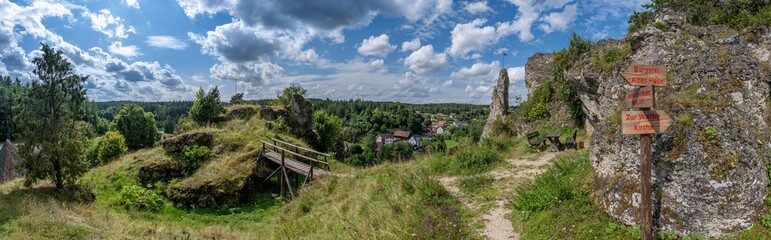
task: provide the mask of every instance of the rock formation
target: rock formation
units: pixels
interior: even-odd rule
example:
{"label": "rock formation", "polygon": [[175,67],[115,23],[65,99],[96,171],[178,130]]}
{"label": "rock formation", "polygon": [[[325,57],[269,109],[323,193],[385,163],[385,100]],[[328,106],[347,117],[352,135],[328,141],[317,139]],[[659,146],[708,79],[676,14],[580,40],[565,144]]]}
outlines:
{"label": "rock formation", "polygon": [[[593,195],[603,210],[623,223],[630,225],[637,224],[640,200],[639,177],[639,141],[637,136],[622,135],[620,129],[620,112],[625,109],[623,95],[632,88],[620,74],[633,63],[663,65],[669,68],[668,86],[657,88],[657,109],[666,111],[676,122],[665,132],[655,136],[653,146],[653,205],[654,227],[660,230],[670,230],[685,234],[704,234],[710,237],[719,237],[751,227],[763,210],[763,200],[767,193],[768,176],[764,160],[771,161],[771,142],[769,110],[771,71],[771,30],[766,26],[739,31],[723,26],[693,26],[686,23],[682,15],[667,13],[656,16],[657,23],[630,35],[627,39],[600,41],[565,73],[566,80],[579,95],[589,124],[594,130],[591,141],[590,158],[596,174]],[[624,57],[616,62],[604,63],[600,59],[609,52],[622,52]]]}
{"label": "rock formation", "polygon": [[8,140],[7,140],[2,146],[0,150],[0,183],[6,182],[22,176],[20,172],[14,167],[21,162],[21,160],[15,145]]}
{"label": "rock formation", "polygon": [[289,112],[285,120],[289,129],[289,132],[295,136],[304,140],[311,146],[317,147],[318,137],[317,133],[313,129],[313,117],[314,111],[312,103],[299,94],[294,94],[290,100],[289,104],[286,108]]}
{"label": "rock formation", "polygon": [[534,90],[546,79],[553,77],[554,68],[552,67],[552,63],[554,58],[552,54],[537,53],[529,57],[525,67],[525,84],[528,91],[528,96],[532,95]]}
{"label": "rock formation", "polygon": [[481,137],[484,138],[490,136],[492,129],[494,123],[499,120],[502,121],[506,121],[506,117],[508,116],[508,111],[509,103],[508,105],[509,79],[508,74],[506,69],[502,68],[499,73],[497,83],[493,91],[492,97],[492,101],[490,105],[490,110],[488,118],[483,130]]}

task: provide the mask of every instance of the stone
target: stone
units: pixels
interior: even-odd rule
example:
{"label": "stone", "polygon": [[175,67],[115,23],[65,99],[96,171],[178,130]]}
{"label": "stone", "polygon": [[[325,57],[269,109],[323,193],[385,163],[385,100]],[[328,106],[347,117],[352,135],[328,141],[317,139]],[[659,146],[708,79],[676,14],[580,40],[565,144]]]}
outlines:
{"label": "stone", "polygon": [[[723,26],[694,26],[686,23],[681,15],[668,12],[673,16],[660,15],[656,18],[669,24],[671,29],[664,31],[651,26],[632,34],[625,40],[599,41],[592,50],[581,57],[565,75],[569,85],[579,95],[590,128],[594,129],[591,139],[590,160],[596,174],[592,189],[601,209],[625,225],[638,225],[639,165],[639,136],[621,135],[617,115],[625,108],[623,98],[627,91],[633,89],[620,74],[627,67],[635,63],[667,66],[671,77],[667,87],[657,87],[657,109],[667,111],[676,121],[666,132],[656,135],[653,142],[652,161],[653,212],[655,228],[686,234],[701,234],[711,237],[723,237],[751,227],[763,211],[763,200],[767,193],[768,175],[763,158],[770,158],[771,147],[769,135],[769,104],[771,91],[767,56],[764,49],[771,49],[771,31],[766,27],[755,29],[757,38],[747,40],[742,33],[728,34],[722,40],[697,35],[735,31]],[[628,45],[632,51],[608,71],[594,64],[595,56],[610,48],[621,48]],[[707,127],[717,129],[717,134],[711,135],[706,132]],[[537,86],[537,81],[527,86]]]}
{"label": "stone", "polygon": [[509,106],[508,101],[509,95],[508,97],[509,79],[508,74],[506,69],[502,68],[499,73],[497,83],[493,91],[492,97],[492,101],[490,105],[490,112],[486,123],[483,129],[481,137],[485,138],[491,135],[492,128],[496,121],[501,121],[505,122],[508,115],[508,110]]}
{"label": "stone", "polygon": [[251,117],[257,113],[254,106],[244,105],[236,105],[238,106],[233,106],[227,109],[225,116],[226,119],[231,119],[229,120],[238,119],[247,119]]}
{"label": "stone", "polygon": [[525,83],[527,90],[528,96],[532,95],[533,91],[535,91],[545,79],[553,78],[554,73],[554,69],[552,66],[553,58],[554,58],[552,54],[540,53],[536,53],[529,58],[525,66]]}
{"label": "stone", "polygon": [[276,119],[276,118],[275,114],[272,108],[263,106],[263,107],[260,108],[259,113],[260,117],[265,120],[268,121],[272,121]]}
{"label": "stone", "polygon": [[189,146],[193,145],[204,146],[211,148],[213,144],[213,137],[212,133],[198,131],[200,132],[196,132],[184,133],[164,140],[162,144],[164,150],[168,153],[177,153],[182,151],[185,146]]}
{"label": "stone", "polygon": [[307,100],[300,94],[293,94],[288,105],[285,109],[289,112],[284,113],[287,126],[291,134],[299,138],[302,138],[305,142],[318,149],[318,135],[313,128],[313,115],[315,111],[311,102]]}
{"label": "stone", "polygon": [[17,178],[22,177],[22,172],[15,167],[21,163],[21,159],[18,153],[16,146],[7,139],[0,149],[0,184]]}

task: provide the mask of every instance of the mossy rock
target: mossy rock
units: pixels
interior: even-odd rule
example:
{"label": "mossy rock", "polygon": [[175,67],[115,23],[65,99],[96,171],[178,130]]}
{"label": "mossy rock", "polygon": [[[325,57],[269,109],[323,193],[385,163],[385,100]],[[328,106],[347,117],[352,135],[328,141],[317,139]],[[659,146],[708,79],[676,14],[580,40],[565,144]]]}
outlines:
{"label": "mossy rock", "polygon": [[211,148],[213,144],[213,137],[212,133],[200,131],[196,132],[185,133],[172,137],[163,141],[163,149],[168,153],[176,153],[181,152],[184,148],[186,146],[194,145],[210,147]]}
{"label": "mossy rock", "polygon": [[166,182],[176,178],[184,177],[184,167],[180,162],[173,159],[169,156],[159,153],[159,154],[148,159],[144,159],[140,164],[137,176],[140,182],[144,185],[148,185],[160,182]]}
{"label": "mossy rock", "polygon": [[233,106],[227,109],[225,116],[225,118],[230,120],[237,119],[247,119],[251,117],[257,113],[258,111],[255,106],[247,105],[236,105],[238,106]]}
{"label": "mossy rock", "polygon": [[261,155],[259,150],[249,152],[235,156],[224,157],[220,159],[215,159],[209,164],[201,168],[191,176],[169,187],[166,191],[166,196],[178,206],[186,208],[217,206],[236,206],[248,197],[251,193],[258,192],[259,184],[268,173],[268,169],[263,161],[257,161],[257,158]]}

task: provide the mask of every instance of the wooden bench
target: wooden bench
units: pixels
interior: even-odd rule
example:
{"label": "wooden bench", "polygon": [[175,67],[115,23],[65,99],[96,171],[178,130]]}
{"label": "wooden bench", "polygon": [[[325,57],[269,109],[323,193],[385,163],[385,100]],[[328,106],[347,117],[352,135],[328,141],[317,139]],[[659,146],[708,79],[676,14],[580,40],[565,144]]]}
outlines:
{"label": "wooden bench", "polygon": [[578,147],[576,143],[577,131],[578,130],[574,129],[572,136],[570,136],[566,139],[565,144],[567,147],[571,147],[577,150],[578,148],[576,147]]}
{"label": "wooden bench", "polygon": [[543,145],[545,143],[546,139],[547,138],[540,137],[540,136],[539,132],[535,131],[535,132],[528,133],[527,136],[528,142],[531,147],[539,147]]}

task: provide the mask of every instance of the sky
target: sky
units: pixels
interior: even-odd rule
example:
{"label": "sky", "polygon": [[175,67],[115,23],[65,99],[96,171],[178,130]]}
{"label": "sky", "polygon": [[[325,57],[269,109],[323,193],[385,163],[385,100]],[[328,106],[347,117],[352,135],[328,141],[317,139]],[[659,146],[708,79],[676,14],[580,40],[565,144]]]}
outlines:
{"label": "sky", "polygon": [[527,95],[524,80],[527,58],[537,52],[551,53],[565,47],[572,32],[594,41],[609,38],[622,38],[628,30],[627,17],[649,0],[468,0],[101,0],[0,0],[0,75],[18,78],[25,82],[34,81],[32,59],[41,55],[40,46],[44,43],[62,51],[72,64],[75,73],[90,76],[85,85],[89,98],[96,101],[169,101],[192,100],[199,88],[209,89],[218,86],[224,102],[237,92],[243,92],[247,100],[273,98],[291,84],[298,84],[307,89],[306,97],[326,99],[356,99],[413,103],[457,103],[490,104],[499,69],[506,67],[511,80],[510,97]]}

